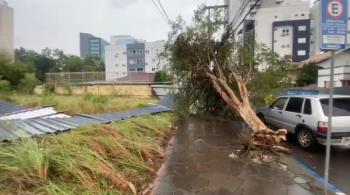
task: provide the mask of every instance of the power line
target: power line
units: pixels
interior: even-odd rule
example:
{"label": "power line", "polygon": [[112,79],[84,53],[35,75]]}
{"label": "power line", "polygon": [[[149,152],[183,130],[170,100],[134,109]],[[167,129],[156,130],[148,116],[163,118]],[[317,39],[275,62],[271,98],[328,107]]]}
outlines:
{"label": "power line", "polygon": [[167,19],[170,24],[170,20],[163,6],[162,7],[162,2],[161,4],[160,0],[157,0],[160,6],[163,11],[163,12]]}
{"label": "power line", "polygon": [[236,28],[232,30],[232,33],[234,33],[244,21],[246,18],[255,7],[258,3],[260,0],[257,0],[254,4],[250,9],[249,11],[242,20],[237,26]]}
{"label": "power line", "polygon": [[169,24],[168,20],[166,18],[162,13],[157,5],[154,1],[155,0],[148,0],[149,4],[150,3],[152,2],[154,7],[163,18],[166,22],[168,24]]}

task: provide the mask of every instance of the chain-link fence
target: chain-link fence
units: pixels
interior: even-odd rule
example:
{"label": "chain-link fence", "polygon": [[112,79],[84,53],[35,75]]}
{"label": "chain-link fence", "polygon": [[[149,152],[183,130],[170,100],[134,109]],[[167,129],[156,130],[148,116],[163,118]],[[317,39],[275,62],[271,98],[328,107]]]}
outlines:
{"label": "chain-link fence", "polygon": [[119,83],[154,83],[155,73],[137,72],[73,72],[65,73],[46,73],[46,82],[55,85],[67,85],[90,84],[98,84]]}

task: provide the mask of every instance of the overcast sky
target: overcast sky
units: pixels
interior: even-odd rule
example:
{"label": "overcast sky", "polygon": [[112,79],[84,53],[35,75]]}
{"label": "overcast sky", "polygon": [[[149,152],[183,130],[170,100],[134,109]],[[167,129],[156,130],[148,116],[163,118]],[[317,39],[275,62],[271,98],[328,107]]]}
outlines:
{"label": "overcast sky", "polygon": [[[15,14],[15,48],[22,47],[39,51],[46,47],[53,49],[58,48],[64,50],[66,53],[79,55],[79,32],[86,32],[109,41],[111,35],[130,35],[148,41],[163,40],[167,39],[167,33],[170,29],[164,20],[156,10],[149,0],[7,0],[9,6],[14,8]],[[218,1],[219,5],[224,0],[160,0],[170,19],[174,19],[181,14],[186,21],[190,21],[193,14],[193,10],[200,4],[206,2],[207,5],[215,5]]]}

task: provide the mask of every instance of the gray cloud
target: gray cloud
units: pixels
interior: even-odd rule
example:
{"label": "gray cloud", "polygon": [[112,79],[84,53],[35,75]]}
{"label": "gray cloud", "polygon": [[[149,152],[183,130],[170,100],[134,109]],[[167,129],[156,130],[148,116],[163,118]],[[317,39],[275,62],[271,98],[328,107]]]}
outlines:
{"label": "gray cloud", "polygon": [[[22,47],[39,51],[46,47],[54,49],[59,48],[70,54],[79,54],[79,32],[86,32],[102,38],[108,41],[111,35],[131,35],[135,37],[144,39],[148,41],[163,40],[167,40],[167,34],[170,29],[168,25],[155,9],[153,5],[147,0],[29,0],[12,0],[8,2],[10,7],[13,7],[15,11],[15,47]],[[190,21],[194,10],[199,4],[204,3],[204,0],[160,0],[170,19],[175,19],[180,13],[186,21]],[[211,5],[215,4],[217,0],[207,0],[207,4]]]}
{"label": "gray cloud", "polygon": [[139,2],[139,0],[109,0],[110,5],[112,5],[114,7],[119,8],[123,8]]}

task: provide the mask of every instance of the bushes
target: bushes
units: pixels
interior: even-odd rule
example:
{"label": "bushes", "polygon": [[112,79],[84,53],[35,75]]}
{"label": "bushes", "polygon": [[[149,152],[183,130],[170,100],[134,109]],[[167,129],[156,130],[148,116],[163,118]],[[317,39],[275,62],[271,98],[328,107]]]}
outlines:
{"label": "bushes", "polygon": [[0,92],[6,92],[10,91],[10,82],[6,80],[0,80]]}
{"label": "bushes", "polygon": [[46,82],[43,86],[42,96],[46,96],[54,94],[55,90],[55,86],[51,84],[47,83]]}

